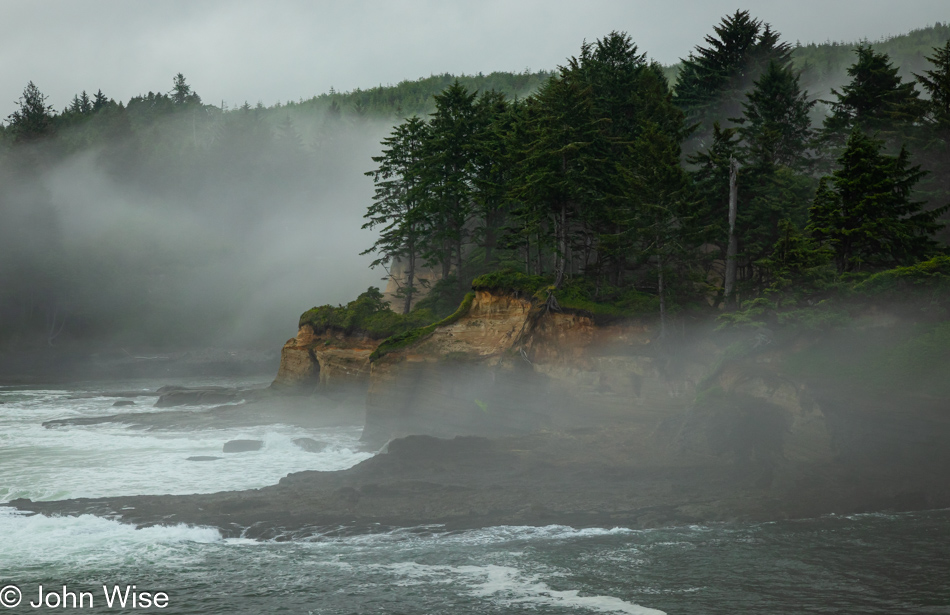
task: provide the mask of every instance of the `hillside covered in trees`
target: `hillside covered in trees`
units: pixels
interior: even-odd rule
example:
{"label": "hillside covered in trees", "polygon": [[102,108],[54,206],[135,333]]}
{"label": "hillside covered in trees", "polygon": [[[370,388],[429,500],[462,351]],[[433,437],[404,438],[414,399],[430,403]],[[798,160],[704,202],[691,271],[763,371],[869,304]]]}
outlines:
{"label": "hillside covered in trees", "polygon": [[[265,243],[300,246],[307,235],[330,246],[340,211],[364,215],[363,245],[342,244],[334,250],[368,254],[378,267],[400,263],[398,312],[418,311],[404,323],[387,316],[378,336],[451,314],[478,275],[536,292],[550,307],[571,306],[614,314],[672,311],[810,304],[845,281],[942,255],[946,245],[942,222],[950,199],[950,26],[942,24],[876,43],[791,45],[771,26],[742,11],[726,17],[675,67],[659,66],[622,31],[585,44],[555,72],[443,75],[351,92],[334,92],[275,105],[208,105],[179,73],[168,92],[150,92],[119,103],[100,91],[78,93],[61,112],[51,108],[41,90],[30,82],[0,133],[0,343],[47,343],[120,331],[143,343],[193,342],[255,321],[240,308],[264,295],[278,265],[248,281]],[[116,202],[137,204],[135,234],[112,214]],[[259,234],[276,217],[295,221],[301,235]],[[369,316],[386,308],[378,293],[370,292],[357,303]],[[313,266],[301,249],[285,258],[302,278]],[[370,176],[357,189],[339,180],[354,168]],[[80,197],[69,182],[80,175],[91,196]],[[345,308],[332,308],[327,318],[353,323]],[[99,199],[99,184],[108,184],[109,199]],[[77,226],[67,216],[97,220]]]}
{"label": "hillside covered in trees", "polygon": [[[772,27],[741,11],[725,18],[684,62],[673,85],[626,34],[616,32],[586,45],[531,97],[513,101],[496,92],[472,92],[457,81],[435,98],[436,108],[427,120],[415,116],[398,125],[385,142],[372,175],[377,193],[366,215],[368,227],[382,229],[373,251],[378,266],[400,261],[401,310],[408,313],[420,288],[418,273],[423,267],[436,267],[440,280],[418,307],[444,314],[470,287],[478,274],[491,274],[500,286],[529,287],[553,309],[565,306],[612,313],[658,312],[662,323],[671,309],[756,309],[756,315],[780,313],[816,303],[848,282],[894,267],[907,267],[943,254],[947,245],[938,239],[950,201],[950,39],[932,49],[921,72],[905,80],[887,54],[865,44],[852,49],[847,81],[824,103],[829,110],[815,121],[816,99],[804,89],[789,46]],[[931,262],[946,276],[946,257]]]}

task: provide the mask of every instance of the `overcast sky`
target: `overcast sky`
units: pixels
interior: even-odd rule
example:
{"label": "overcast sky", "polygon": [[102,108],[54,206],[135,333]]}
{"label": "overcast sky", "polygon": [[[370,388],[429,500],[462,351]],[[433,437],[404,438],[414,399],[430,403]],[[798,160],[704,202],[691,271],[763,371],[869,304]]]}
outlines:
{"label": "overcast sky", "polygon": [[101,89],[110,97],[122,101],[149,91],[169,91],[175,73],[182,72],[206,103],[274,102],[307,98],[334,88],[345,91],[448,72],[465,73],[551,69],[576,53],[583,39],[593,40],[613,30],[626,30],[649,56],[667,65],[686,55],[723,15],[744,7],[779,30],[789,42],[871,40],[950,20],[950,0],[758,0],[754,3],[714,0],[593,0],[570,2],[561,0],[395,1],[235,0],[15,0],[0,0],[4,25],[0,71],[0,118],[10,114],[27,81],[33,80],[58,110],[77,92]]}

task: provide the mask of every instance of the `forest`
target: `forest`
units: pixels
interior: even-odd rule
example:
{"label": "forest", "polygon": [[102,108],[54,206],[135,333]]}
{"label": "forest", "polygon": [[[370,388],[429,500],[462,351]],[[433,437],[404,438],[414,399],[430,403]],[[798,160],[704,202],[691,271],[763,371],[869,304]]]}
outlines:
{"label": "forest", "polygon": [[[941,24],[884,42],[793,46],[777,31],[743,10],[723,19],[676,67],[658,65],[622,31],[584,44],[556,70],[467,76],[442,75],[347,93],[334,92],[273,106],[206,104],[179,73],[168,90],[116,102],[101,91],[79,93],[58,113],[31,82],[0,131],[0,342],[53,342],[60,336],[93,337],[110,328],[145,329],[143,341],[158,343],[174,338],[169,328],[183,319],[176,300],[188,285],[163,292],[195,265],[183,255],[233,260],[246,231],[288,200],[304,211],[347,163],[361,159],[371,197],[356,206],[371,239],[360,250],[400,286],[390,313],[380,291],[372,288],[349,306],[315,308],[301,317],[326,326],[366,330],[383,337],[451,315],[473,285],[513,285],[535,294],[551,309],[574,308],[609,314],[657,314],[661,319],[690,310],[725,312],[728,319],[771,318],[808,306],[883,271],[927,263],[947,273],[945,221],[950,203],[950,26]],[[154,200],[187,216],[207,216],[225,228],[216,240],[172,234],[188,248],[157,246],[137,258],[95,263],[72,254],[43,178],[68,161],[84,156],[124,194]],[[219,305],[190,306],[183,338],[234,324],[236,293],[218,295]],[[107,305],[96,296],[110,293],[115,300]]]}
{"label": "forest", "polygon": [[[725,309],[733,320],[753,317],[777,320],[879,272],[925,262],[947,274],[945,216],[950,206],[950,39],[932,50],[922,71],[905,80],[887,54],[863,43],[852,50],[847,82],[831,90],[826,112],[815,122],[816,99],[803,89],[790,47],[772,27],[741,11],[729,16],[683,62],[673,85],[625,33],[616,32],[587,44],[531,96],[515,101],[495,91],[473,92],[457,81],[434,97],[435,109],[427,119],[412,116],[394,129],[376,158],[374,201],[366,213],[367,227],[382,231],[371,251],[380,267],[399,262],[399,309],[408,314],[414,306],[446,315],[472,285],[526,283],[549,308],[571,307],[608,313],[658,313],[664,330],[668,314],[682,310]],[[418,272],[434,267],[438,280],[429,290]],[[412,299],[422,291],[429,293],[418,305]]]}

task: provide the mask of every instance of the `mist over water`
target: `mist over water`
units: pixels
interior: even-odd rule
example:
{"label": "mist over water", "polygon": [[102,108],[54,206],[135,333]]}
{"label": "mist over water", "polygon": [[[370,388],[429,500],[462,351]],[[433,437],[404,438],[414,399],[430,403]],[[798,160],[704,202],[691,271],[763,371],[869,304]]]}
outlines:
{"label": "mist over water", "polygon": [[[7,153],[5,184],[0,189],[5,223],[0,231],[0,325],[14,323],[12,341],[33,345],[23,329],[63,330],[54,341],[77,339],[98,343],[189,347],[212,346],[249,346],[273,349],[293,334],[299,313],[316,304],[346,302],[370,285],[379,285],[381,274],[366,267],[371,259],[359,254],[374,242],[373,234],[360,229],[367,204],[372,200],[372,182],[363,176],[391,125],[379,120],[334,128],[307,114],[275,113],[281,125],[239,109],[210,119],[203,117],[191,143],[189,117],[173,117],[154,123],[145,134],[119,136],[100,147],[54,156],[43,143],[32,149],[37,163],[18,173],[15,165],[28,163],[29,147]],[[76,129],[58,137],[65,142],[83,137]]]}

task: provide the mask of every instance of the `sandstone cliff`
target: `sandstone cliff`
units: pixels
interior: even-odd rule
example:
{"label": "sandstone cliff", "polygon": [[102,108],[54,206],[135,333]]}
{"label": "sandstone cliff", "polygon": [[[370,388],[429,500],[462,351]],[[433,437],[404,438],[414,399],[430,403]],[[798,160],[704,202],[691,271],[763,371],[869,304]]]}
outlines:
{"label": "sandstone cliff", "polygon": [[765,359],[725,360],[722,344],[713,343],[710,329],[695,325],[692,330],[673,333],[661,340],[652,318],[604,321],[579,311],[544,312],[527,299],[512,294],[478,291],[467,313],[408,347],[392,350],[371,363],[364,440],[377,444],[396,437],[419,433],[447,437],[458,435],[508,435],[542,430],[559,432],[612,431],[624,434],[629,453],[655,464],[752,463],[772,468],[795,463],[826,463],[833,457],[832,438],[824,413],[805,386],[784,376],[779,363]]}
{"label": "sandstone cliff", "polygon": [[874,308],[838,341],[822,333],[777,341],[768,330],[728,336],[715,332],[711,323],[686,323],[661,339],[656,322],[651,318],[602,319],[581,311],[545,311],[517,293],[477,291],[469,306],[450,320],[403,345],[335,334],[315,335],[306,324],[285,346],[275,387],[330,391],[345,384],[367,412],[363,439],[372,447],[409,434],[506,436],[537,432],[564,433],[614,432],[624,434],[625,452],[648,464],[671,466],[723,465],[757,468],[764,485],[798,481],[802,468],[842,462],[854,467],[890,459],[911,468],[948,455],[938,443],[949,431],[946,396],[918,395],[893,387],[890,395],[858,381],[838,378],[831,369],[847,356],[856,340],[871,340],[858,354],[886,356],[891,347],[885,338],[903,335],[901,319]]}
{"label": "sandstone cliff", "polygon": [[365,392],[370,371],[369,357],[379,344],[379,340],[361,336],[348,336],[336,331],[330,331],[317,335],[310,324],[302,324],[295,338],[288,339],[281,351],[281,359],[277,375],[271,386],[277,390],[298,393],[331,392],[338,391]]}

